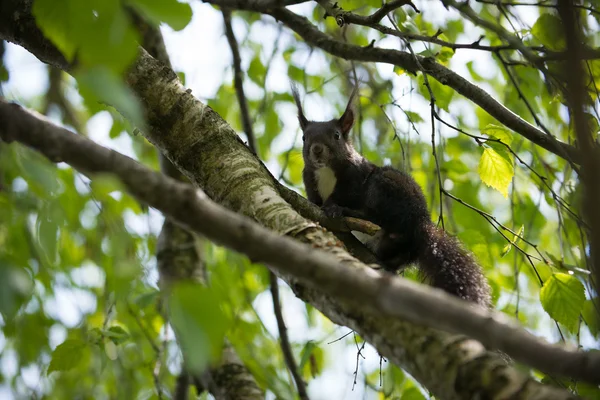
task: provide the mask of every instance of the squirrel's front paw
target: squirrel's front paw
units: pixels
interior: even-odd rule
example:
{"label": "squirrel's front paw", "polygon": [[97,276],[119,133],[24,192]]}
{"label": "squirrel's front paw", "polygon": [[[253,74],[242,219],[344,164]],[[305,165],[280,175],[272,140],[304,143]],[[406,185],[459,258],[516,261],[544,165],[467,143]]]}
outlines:
{"label": "squirrel's front paw", "polygon": [[323,211],[328,218],[340,218],[344,216],[344,212],[342,207],[336,204],[331,204],[327,205],[324,205],[322,208]]}

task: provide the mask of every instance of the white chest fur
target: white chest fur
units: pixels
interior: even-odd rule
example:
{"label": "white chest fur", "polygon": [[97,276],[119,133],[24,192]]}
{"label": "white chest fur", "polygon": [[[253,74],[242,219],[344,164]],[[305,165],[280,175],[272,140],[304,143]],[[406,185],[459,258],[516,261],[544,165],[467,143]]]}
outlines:
{"label": "white chest fur", "polygon": [[315,177],[317,184],[317,188],[320,196],[324,203],[334,191],[337,180],[334,173],[332,169],[327,167],[316,169],[315,173]]}

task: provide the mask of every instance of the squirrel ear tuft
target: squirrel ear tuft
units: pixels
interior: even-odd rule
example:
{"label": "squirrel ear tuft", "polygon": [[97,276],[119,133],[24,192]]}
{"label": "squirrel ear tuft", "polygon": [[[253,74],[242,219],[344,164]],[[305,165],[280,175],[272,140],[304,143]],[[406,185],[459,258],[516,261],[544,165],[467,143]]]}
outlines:
{"label": "squirrel ear tuft", "polygon": [[307,127],[308,121],[304,115],[299,95],[297,86],[292,82],[290,81],[291,88],[293,97],[295,101],[297,107],[298,113],[298,118],[300,125],[301,129],[303,130]]}
{"label": "squirrel ear tuft", "polygon": [[358,85],[356,85],[353,90],[351,94],[346,108],[342,116],[340,117],[339,122],[344,138],[347,139],[350,131],[354,123],[355,119],[354,100],[358,92]]}

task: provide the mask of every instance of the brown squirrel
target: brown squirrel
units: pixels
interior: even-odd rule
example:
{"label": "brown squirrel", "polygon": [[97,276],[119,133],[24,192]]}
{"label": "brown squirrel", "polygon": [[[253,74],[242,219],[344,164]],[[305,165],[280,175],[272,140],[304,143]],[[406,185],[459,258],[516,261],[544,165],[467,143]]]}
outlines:
{"label": "brown squirrel", "polygon": [[304,163],[303,178],[308,199],[322,208],[328,217],[335,218],[350,216],[370,221],[383,228],[367,244],[388,271],[396,272],[414,262],[418,262],[421,275],[434,286],[459,297],[486,307],[490,305],[490,289],[482,270],[469,253],[462,248],[460,242],[436,227],[431,220],[424,195],[420,187],[410,175],[388,166],[378,167],[360,155],[351,144],[349,134],[355,120],[353,101],[358,89],[354,89],[344,113],[340,118],[322,122],[308,120],[304,115],[296,86],[292,84],[292,91],[298,110],[298,118],[303,134],[303,155]]}

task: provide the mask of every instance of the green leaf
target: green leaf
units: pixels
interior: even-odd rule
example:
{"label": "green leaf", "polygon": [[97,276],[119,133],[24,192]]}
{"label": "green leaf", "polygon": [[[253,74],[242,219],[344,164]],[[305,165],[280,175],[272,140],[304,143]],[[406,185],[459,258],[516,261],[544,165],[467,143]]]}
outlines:
{"label": "green leaf", "polygon": [[101,175],[96,175],[91,182],[90,186],[93,192],[95,197],[100,201],[107,200],[110,193],[117,192],[124,192],[124,188],[122,183],[116,176],[109,174],[103,174]]}
{"label": "green leaf", "polygon": [[154,0],[130,0],[127,2],[139,11],[152,22],[158,26],[162,21],[167,24],[176,31],[184,29],[192,19],[192,10],[190,5],[185,3],[181,3],[175,0],[162,0],[158,1]]}
{"label": "green leaf", "polygon": [[301,353],[301,362],[299,367],[304,378],[304,379],[309,380],[321,374],[324,364],[324,353],[323,349],[319,347],[313,342],[309,340],[304,347]]}
{"label": "green leaf", "polygon": [[186,79],[186,75],[185,72],[181,71],[179,71],[178,70],[177,75],[182,85],[185,86]]}
{"label": "green leaf", "polygon": [[512,249],[513,245],[517,244],[520,239],[523,235],[524,231],[524,225],[521,225],[520,229],[517,231],[510,243],[506,244],[503,249],[501,256],[502,257],[503,257]]}
{"label": "green leaf", "polygon": [[386,394],[386,397],[390,397],[394,392],[395,388],[401,387],[405,380],[405,373],[399,368],[392,364],[389,364],[388,368],[385,370],[383,378],[383,393]]}
{"label": "green leaf", "polygon": [[[585,301],[583,306],[582,315],[592,335],[597,338],[600,332],[600,324],[599,311],[600,305],[597,298],[593,300],[591,299]],[[596,301],[596,305],[593,304],[594,300]]]}
{"label": "green leaf", "polygon": [[67,371],[76,367],[80,363],[87,348],[87,344],[83,341],[75,339],[68,339],[57,347],[53,352],[51,361],[47,373],[48,374],[54,371]]}
{"label": "green leaf", "polygon": [[130,338],[129,334],[123,327],[116,325],[112,326],[107,330],[101,332],[112,341],[116,345],[120,344],[124,342]]}
{"label": "green leaf", "polygon": [[396,65],[394,65],[393,70],[395,74],[399,75],[399,76],[404,74],[406,71],[405,69]]}
{"label": "green leaf", "polygon": [[0,82],[7,82],[9,79],[9,72],[5,66],[0,64]]}
{"label": "green leaf", "polygon": [[514,175],[514,169],[512,161],[506,154],[502,154],[491,148],[485,148],[480,160],[478,171],[481,179],[488,186],[492,187],[497,190],[506,198],[508,197],[508,188]]}
{"label": "green leaf", "polygon": [[116,72],[122,72],[134,60],[137,53],[137,32],[118,0],[87,1],[73,0],[35,0],[33,6],[33,13],[40,28],[46,37],[50,39],[65,56],[69,61],[73,61],[76,54],[79,67],[83,69],[102,65]]}
{"label": "green leaf", "polygon": [[261,61],[258,55],[253,58],[249,65],[247,73],[249,78],[254,82],[262,86],[263,82],[262,81],[264,76],[266,72],[266,68]]}
{"label": "green leaf", "polygon": [[209,363],[218,359],[221,352],[225,332],[229,324],[229,320],[219,306],[221,300],[215,291],[197,284],[183,283],[173,287],[168,304],[171,321],[180,343],[186,364],[192,372],[201,372]]}
{"label": "green leaf", "polygon": [[454,97],[455,91],[448,86],[445,85],[430,77],[427,80],[429,87],[428,89],[423,73],[420,73],[417,79],[419,83],[418,89],[421,94],[425,97],[425,99],[429,100],[431,96],[429,89],[430,88],[435,98],[436,105],[449,113],[449,105],[453,97]]}
{"label": "green leaf", "polygon": [[58,249],[59,225],[64,217],[58,201],[51,200],[45,204],[38,214],[37,223],[37,235],[41,249],[47,260],[52,265],[58,261]]}
{"label": "green leaf", "polygon": [[560,51],[565,49],[566,47],[564,32],[561,20],[557,16],[550,14],[542,14],[531,29],[531,34],[539,40],[543,45],[552,50]]}
{"label": "green leaf", "polygon": [[112,340],[111,342],[110,340],[105,342],[104,346],[105,352],[108,358],[112,361],[116,360],[118,357],[118,350],[116,345]]}
{"label": "green leaf", "polygon": [[482,133],[492,138],[501,140],[502,143],[509,145],[512,143],[512,135],[510,131],[504,127],[493,124],[488,124],[482,129]]}
{"label": "green leaf", "polygon": [[582,283],[578,279],[571,275],[562,273],[555,273],[545,282],[540,292],[540,299],[543,307],[552,318],[566,327],[572,332],[576,332],[579,321],[579,318],[582,311],[585,299],[585,289]]}
{"label": "green leaf", "polygon": [[411,122],[416,124],[424,121],[422,117],[417,113],[412,111],[405,111],[405,114],[409,120]]}
{"label": "green leaf", "polygon": [[80,86],[80,91],[87,103],[102,102],[113,105],[117,110],[138,127],[144,127],[144,120],[142,114],[142,110],[138,100],[118,75],[106,68],[102,67],[96,67],[91,69],[80,71],[75,74],[77,80]]}
{"label": "green leaf", "polygon": [[93,24],[93,14],[90,2],[75,0],[35,0],[33,3],[32,12],[40,29],[48,39],[52,41],[66,58],[70,61],[72,61],[76,51],[80,45],[81,40],[86,34],[86,29]]}
{"label": "green leaf", "polygon": [[137,306],[142,309],[149,307],[150,305],[155,304],[159,296],[160,292],[156,290],[154,290],[148,293],[145,293],[137,297],[134,301]]}

